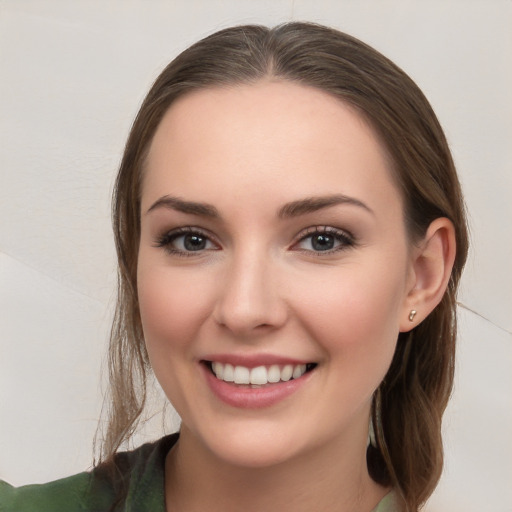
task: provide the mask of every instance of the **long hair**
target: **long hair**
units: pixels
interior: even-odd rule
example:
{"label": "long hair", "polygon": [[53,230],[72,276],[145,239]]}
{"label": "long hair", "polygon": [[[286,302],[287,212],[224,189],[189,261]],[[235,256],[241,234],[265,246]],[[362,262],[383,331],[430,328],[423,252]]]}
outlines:
{"label": "long hair", "polygon": [[141,107],[130,132],[114,189],[112,213],[118,261],[118,299],[111,335],[109,356],[110,392],[109,416],[102,454],[103,463],[113,463],[116,451],[133,434],[146,403],[146,378],[151,371],[143,337],[137,295],[136,271],[140,233],[140,190],[146,156],[156,130],[163,116],[176,99],[192,91],[236,84],[250,84],[266,79],[289,81],[317,88],[354,107],[369,123],[386,148],[391,160],[393,175],[402,197],[409,241],[413,243],[424,236],[430,223],[438,217],[447,217],[455,226],[457,253],[448,287],[442,301],[426,319],[409,333],[400,333],[393,362],[373,399],[372,412],[378,450],[368,456],[369,472],[376,481],[393,486],[402,497],[409,511],[416,511],[432,492],[440,477],[443,460],[441,420],[452,389],[456,333],[456,291],[467,254],[467,230],[461,189],[445,136],[431,107],[421,91],[405,73],[380,53],[355,38],[330,28],[308,23],[288,23],[272,29],[260,26],[239,26],[219,31],[188,48],[169,64],[156,80]]}

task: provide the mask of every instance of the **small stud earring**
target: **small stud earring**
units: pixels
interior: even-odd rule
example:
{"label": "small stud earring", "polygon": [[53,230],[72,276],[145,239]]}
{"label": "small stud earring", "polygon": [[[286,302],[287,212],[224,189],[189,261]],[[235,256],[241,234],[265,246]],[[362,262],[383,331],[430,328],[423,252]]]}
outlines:
{"label": "small stud earring", "polygon": [[411,310],[408,319],[409,317],[409,321],[413,322],[414,320],[414,318],[417,313],[417,311],[415,310]]}

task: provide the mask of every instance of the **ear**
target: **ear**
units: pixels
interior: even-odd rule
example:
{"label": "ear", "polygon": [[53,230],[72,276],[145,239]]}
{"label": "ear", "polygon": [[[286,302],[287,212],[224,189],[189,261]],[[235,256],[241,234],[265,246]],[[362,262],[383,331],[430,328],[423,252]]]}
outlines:
{"label": "ear", "polygon": [[400,332],[406,332],[411,330],[427,317],[442,299],[449,281],[455,257],[456,249],[455,232],[452,222],[446,218],[437,218],[430,225],[424,238],[412,251],[411,275],[400,321]]}

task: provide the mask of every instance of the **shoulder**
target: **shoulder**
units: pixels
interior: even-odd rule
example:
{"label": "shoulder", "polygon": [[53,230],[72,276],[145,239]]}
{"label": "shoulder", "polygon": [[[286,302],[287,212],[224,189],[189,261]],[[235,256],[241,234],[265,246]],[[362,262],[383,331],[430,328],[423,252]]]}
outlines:
{"label": "shoulder", "polygon": [[81,473],[76,475],[45,484],[27,485],[16,488],[0,480],[0,512],[7,512],[16,511],[23,512],[38,512],[45,510],[56,512],[70,512],[88,510],[85,507],[89,489],[92,479],[91,473]]}
{"label": "shoulder", "polygon": [[[48,483],[14,487],[0,480],[0,512],[39,512],[43,511],[60,512],[99,512],[112,510],[118,501],[120,487],[126,489],[125,495],[132,505],[136,505],[139,501],[150,502],[154,504],[164,503],[163,492],[165,456],[177,439],[177,435],[165,437],[154,443],[148,443],[132,451],[116,454],[114,461],[115,472],[101,466],[90,472],[85,472]],[[159,506],[155,506],[149,510],[158,510]],[[125,509],[122,505],[118,509]]]}

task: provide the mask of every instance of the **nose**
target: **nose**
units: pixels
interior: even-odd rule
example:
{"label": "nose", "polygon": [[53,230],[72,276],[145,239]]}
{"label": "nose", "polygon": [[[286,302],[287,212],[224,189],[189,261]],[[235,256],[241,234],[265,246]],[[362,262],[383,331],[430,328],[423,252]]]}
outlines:
{"label": "nose", "polygon": [[214,311],[214,317],[217,323],[230,331],[238,337],[247,337],[279,328],[286,322],[288,313],[283,287],[280,283],[278,266],[267,256],[248,252],[245,257],[241,255],[226,263],[226,269]]}

